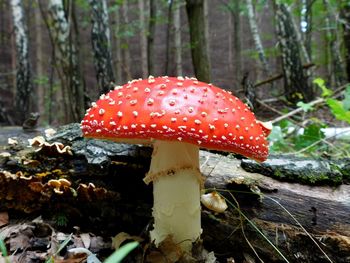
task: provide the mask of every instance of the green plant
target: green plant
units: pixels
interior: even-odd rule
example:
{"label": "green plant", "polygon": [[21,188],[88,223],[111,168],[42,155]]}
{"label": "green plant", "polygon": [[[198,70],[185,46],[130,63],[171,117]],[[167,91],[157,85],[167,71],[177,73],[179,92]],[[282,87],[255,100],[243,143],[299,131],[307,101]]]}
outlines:
{"label": "green plant", "polygon": [[0,237],[0,250],[5,260],[5,263],[10,263],[10,260],[9,262],[7,251],[6,246],[1,236]]}
{"label": "green plant", "polygon": [[103,262],[105,263],[118,263],[122,261],[127,255],[139,245],[139,243],[135,241],[136,242],[131,242],[124,245],[117,250],[110,256]]}

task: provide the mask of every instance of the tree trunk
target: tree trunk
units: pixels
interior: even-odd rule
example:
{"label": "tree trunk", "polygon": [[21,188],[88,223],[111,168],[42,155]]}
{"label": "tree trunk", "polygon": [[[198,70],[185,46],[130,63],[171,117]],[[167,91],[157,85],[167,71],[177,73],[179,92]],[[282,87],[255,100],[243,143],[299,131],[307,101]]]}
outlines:
{"label": "tree trunk", "polygon": [[15,107],[18,115],[16,119],[18,119],[18,124],[22,124],[28,115],[30,111],[30,107],[33,89],[31,78],[30,66],[29,59],[28,32],[24,17],[24,13],[23,2],[19,0],[11,0],[10,3],[12,8],[13,24],[15,33],[16,51],[16,68],[17,72],[16,75],[16,86]]}
{"label": "tree trunk", "polygon": [[122,55],[121,40],[119,34],[120,29],[121,31],[121,19],[120,14],[122,5],[118,3],[114,3],[117,7],[115,11],[113,12],[112,19],[113,19],[112,23],[114,26],[112,32],[112,52],[115,56],[114,62],[114,66],[116,74],[116,83],[120,84],[121,83],[125,83],[125,82],[122,76]]}
{"label": "tree trunk", "polygon": [[52,36],[53,44],[55,50],[56,68],[61,82],[65,113],[65,122],[79,121],[84,114],[85,108],[84,87],[77,60],[77,51],[72,38],[73,38],[72,34],[70,21],[67,19],[71,16],[65,12],[62,0],[52,0],[48,1],[48,14],[50,21],[49,25],[50,25],[49,31]]}
{"label": "tree trunk", "polygon": [[141,59],[140,63],[141,67],[141,73],[143,78],[144,78],[148,77],[149,73],[148,72],[148,58],[147,49],[148,51],[147,44],[147,40],[146,19],[147,16],[146,13],[146,6],[144,0],[138,0],[139,12],[139,16],[140,36],[140,41]]}
{"label": "tree trunk", "polygon": [[[121,44],[123,47],[122,51],[123,61],[123,68],[127,79],[129,80],[132,78],[131,67],[131,63],[130,46],[127,37],[123,37],[121,40]],[[128,5],[128,1],[123,1],[122,4],[122,21],[124,25],[128,25],[129,23],[129,17],[128,13],[129,9]]]}
{"label": "tree trunk", "polygon": [[345,60],[347,76],[347,81],[350,82],[350,4],[348,1],[348,3],[344,5],[342,11],[341,15],[344,21],[343,24],[343,37],[345,48]]}
{"label": "tree trunk", "polygon": [[331,63],[330,67],[331,71],[330,74],[332,82],[331,86],[340,86],[345,83],[346,76],[345,75],[345,70],[343,66],[340,51],[340,45],[338,37],[338,28],[336,18],[333,13],[331,3],[327,0],[323,1],[326,11],[326,15],[325,20],[327,32],[327,36],[329,47],[329,51]]}
{"label": "tree trunk", "polygon": [[207,44],[206,31],[205,27],[206,25],[204,11],[204,0],[186,0],[186,7],[189,24],[190,34],[190,40],[192,59],[195,74],[198,79],[205,82],[210,82],[211,77],[210,74],[210,63],[209,56],[207,52]]}
{"label": "tree trunk", "polygon": [[174,35],[174,44],[175,64],[175,71],[177,76],[182,76],[183,73],[182,68],[182,52],[181,23],[181,18],[180,13],[181,15],[181,9],[182,5],[181,1],[177,1],[175,4],[175,8],[173,10],[173,15]]}
{"label": "tree trunk", "polygon": [[296,34],[292,22],[291,16],[285,4],[277,3],[276,4],[276,15],[277,33],[282,56],[282,60],[284,75],[284,83],[285,95],[288,101],[295,103],[302,100],[305,101],[311,101],[314,97],[313,93],[312,88],[307,85],[307,79],[303,71],[302,63],[300,55],[300,50],[299,45],[297,41]]}
{"label": "tree trunk", "polygon": [[35,38],[36,70],[36,82],[37,90],[36,94],[37,102],[37,110],[41,116],[41,122],[45,122],[49,119],[45,108],[45,95],[47,95],[45,91],[45,87],[47,87],[47,81],[46,76],[44,72],[44,63],[43,44],[42,19],[39,11],[35,11],[34,14],[35,24],[36,28],[35,33]]}
{"label": "tree trunk", "polygon": [[149,0],[149,5],[150,11],[148,27],[149,28],[147,36],[147,49],[148,57],[147,55],[148,60],[147,62],[148,68],[148,72],[151,76],[155,74],[154,69],[154,42],[156,25],[157,17],[157,8],[156,1],[154,0]]}
{"label": "tree trunk", "polygon": [[246,0],[246,2],[248,13],[248,17],[250,28],[253,38],[256,50],[258,53],[260,62],[261,62],[263,69],[264,73],[268,76],[270,77],[272,75],[271,72],[264,50],[261,39],[259,34],[258,27],[254,11],[252,0]]}
{"label": "tree trunk", "polygon": [[108,15],[107,2],[106,0],[89,0],[90,5],[91,9],[91,16],[92,22],[91,37],[92,45],[94,56],[94,63],[96,74],[98,84],[100,93],[105,93],[111,89],[115,80],[112,63],[110,36],[109,19]]}

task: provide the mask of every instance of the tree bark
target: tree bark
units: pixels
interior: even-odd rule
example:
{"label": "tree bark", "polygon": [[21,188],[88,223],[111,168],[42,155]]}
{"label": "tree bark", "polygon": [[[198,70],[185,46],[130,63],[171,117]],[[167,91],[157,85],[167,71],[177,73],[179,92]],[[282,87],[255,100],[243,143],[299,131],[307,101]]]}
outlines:
{"label": "tree bark", "polygon": [[[123,59],[123,67],[126,77],[126,78],[130,80],[132,78],[131,67],[131,63],[130,46],[129,42],[126,36],[121,39],[121,43],[123,47],[122,51]],[[122,21],[124,25],[128,25],[129,23],[129,12],[128,1],[123,1],[122,4]]]}
{"label": "tree bark", "polygon": [[325,20],[327,31],[326,31],[329,47],[329,51],[331,63],[330,68],[331,69],[330,74],[332,82],[332,86],[340,86],[345,83],[346,76],[345,75],[345,69],[343,66],[342,60],[340,52],[340,45],[338,37],[338,28],[336,19],[333,13],[331,3],[327,0],[323,1],[326,11],[326,15]]}
{"label": "tree bark", "polygon": [[28,31],[24,16],[24,11],[23,2],[19,0],[11,0],[10,2],[12,10],[13,22],[14,29],[15,33],[16,51],[16,86],[15,107],[18,115],[16,119],[18,119],[18,124],[22,124],[30,112],[31,100],[32,96],[33,88],[31,77],[29,57]]}
{"label": "tree bark", "polygon": [[112,17],[112,24],[114,25],[112,29],[112,52],[115,56],[115,57],[114,61],[113,59],[116,76],[116,83],[118,84],[127,82],[123,80],[122,73],[122,55],[121,40],[119,35],[121,28],[120,23],[121,25],[121,18],[120,14],[122,5],[119,3],[115,3],[117,9],[113,12]]}
{"label": "tree bark", "polygon": [[181,12],[181,8],[182,6],[181,1],[177,1],[177,3],[175,3],[175,7],[173,11],[173,15],[174,33],[174,43],[175,63],[175,71],[177,76],[182,76],[183,73],[182,68],[182,48],[181,27],[181,15],[180,17]]}
{"label": "tree bark", "polygon": [[341,12],[341,16],[343,20],[343,37],[345,48],[345,60],[347,76],[347,81],[350,82],[350,4],[348,1],[346,5],[345,3],[344,5]]}
{"label": "tree bark", "polygon": [[206,32],[205,25],[206,25],[204,13],[204,4],[203,0],[186,0],[186,7],[189,24],[190,34],[190,39],[192,59],[193,64],[196,77],[200,80],[206,82],[210,82],[211,77],[210,68],[210,63],[209,56],[207,52],[207,45]]}
{"label": "tree bark", "polygon": [[141,74],[143,78],[144,78],[148,77],[149,73],[148,72],[148,58],[147,49],[148,51],[147,44],[147,38],[146,21],[146,17],[147,17],[146,13],[146,9],[145,0],[138,0],[139,12],[139,21],[140,33],[139,31],[140,37],[140,43],[141,59],[140,63],[141,67]]}
{"label": "tree bark", "polygon": [[110,32],[109,22],[109,18],[106,0],[98,1],[100,0],[88,0],[91,8],[91,16],[92,22],[91,37],[92,45],[94,56],[94,63],[96,74],[98,84],[100,93],[105,93],[111,89],[115,80],[113,68],[112,63]]}
{"label": "tree bark", "polygon": [[37,110],[41,116],[40,118],[42,122],[46,122],[48,120],[48,116],[45,107],[45,97],[47,94],[45,91],[45,87],[47,87],[47,77],[44,71],[44,63],[43,44],[42,19],[39,11],[36,10],[34,13],[35,24],[36,28],[35,33],[35,44],[36,50],[35,48],[36,58],[36,82],[37,90],[36,94],[37,100]]}
{"label": "tree bark", "polygon": [[151,76],[155,74],[154,69],[154,42],[156,25],[157,17],[157,8],[156,1],[154,0],[149,0],[149,5],[150,11],[148,27],[147,42],[147,49],[148,57],[147,55],[148,60],[147,62],[148,68],[148,72]]}
{"label": "tree bark", "polygon": [[314,96],[312,88],[307,85],[307,79],[303,71],[302,63],[300,55],[300,50],[299,45],[296,39],[296,35],[292,22],[291,16],[288,10],[286,5],[278,2],[276,4],[276,17],[277,33],[282,56],[282,63],[284,74],[284,84],[285,94],[288,101],[295,103],[302,100],[305,101],[311,101]]}
{"label": "tree bark", "polygon": [[252,0],[246,0],[247,9],[248,13],[248,17],[250,28],[253,38],[256,50],[258,53],[260,62],[261,62],[263,69],[264,73],[268,76],[270,77],[271,75],[271,71],[267,60],[266,57],[262,43],[258,29],[258,27],[254,11]]}
{"label": "tree bark", "polygon": [[52,36],[53,44],[55,50],[56,68],[61,82],[65,114],[65,122],[79,121],[83,115],[85,110],[85,98],[83,82],[79,68],[77,56],[77,50],[72,39],[73,39],[70,21],[70,15],[65,11],[62,0],[50,0],[48,3],[48,14],[50,21],[49,25],[50,25],[49,31]]}

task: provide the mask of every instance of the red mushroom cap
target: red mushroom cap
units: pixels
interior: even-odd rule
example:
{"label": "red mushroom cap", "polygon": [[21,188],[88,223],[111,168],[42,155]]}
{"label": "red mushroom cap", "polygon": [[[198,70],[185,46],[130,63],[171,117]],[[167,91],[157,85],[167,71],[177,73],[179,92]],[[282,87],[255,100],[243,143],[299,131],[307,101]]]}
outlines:
{"label": "red mushroom cap", "polygon": [[85,137],[95,138],[138,143],[150,143],[152,139],[187,142],[205,148],[237,153],[259,161],[265,161],[268,155],[268,144],[266,138],[267,132],[266,127],[262,125],[244,103],[230,93],[215,86],[198,81],[194,78],[172,77],[151,77],[143,80],[133,80],[122,86],[117,86],[114,90],[102,95],[96,103],[92,103],[92,107],[87,112],[82,122],[82,130]]}

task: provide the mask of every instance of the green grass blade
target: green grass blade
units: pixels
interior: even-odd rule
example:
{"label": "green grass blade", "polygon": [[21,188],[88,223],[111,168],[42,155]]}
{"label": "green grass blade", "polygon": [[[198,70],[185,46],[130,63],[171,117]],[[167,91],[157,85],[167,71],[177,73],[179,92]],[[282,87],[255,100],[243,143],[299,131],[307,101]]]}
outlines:
{"label": "green grass blade", "polygon": [[124,245],[117,250],[110,256],[103,262],[105,263],[118,263],[122,261],[127,255],[139,245],[139,243],[135,241],[136,242],[131,242]]}

